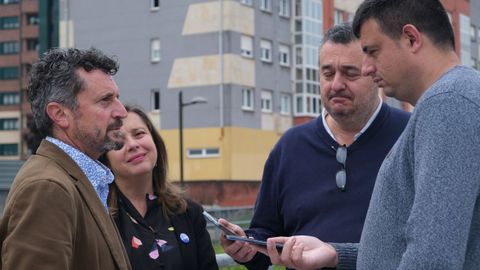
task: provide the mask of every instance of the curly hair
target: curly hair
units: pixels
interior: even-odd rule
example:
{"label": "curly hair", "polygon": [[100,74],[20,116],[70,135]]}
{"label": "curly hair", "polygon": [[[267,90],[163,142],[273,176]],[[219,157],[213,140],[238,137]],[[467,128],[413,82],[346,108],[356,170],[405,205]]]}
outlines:
{"label": "curly hair", "polygon": [[84,82],[80,77],[76,71],[82,69],[88,72],[95,70],[101,70],[109,75],[115,75],[119,68],[117,60],[107,56],[99,50],[94,48],[83,50],[72,48],[55,48],[44,53],[40,60],[32,66],[29,79],[28,92],[28,98],[32,109],[33,117],[40,136],[44,137],[48,135],[52,135],[52,121],[46,113],[46,106],[52,102],[58,102],[73,110],[78,106],[76,98],[79,93],[84,89]]}

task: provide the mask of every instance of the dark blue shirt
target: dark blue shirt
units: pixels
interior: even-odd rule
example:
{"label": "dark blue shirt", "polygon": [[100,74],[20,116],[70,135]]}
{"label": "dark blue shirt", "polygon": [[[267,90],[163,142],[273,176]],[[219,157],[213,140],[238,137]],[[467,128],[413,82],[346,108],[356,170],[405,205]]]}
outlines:
{"label": "dark blue shirt", "polygon": [[[335,175],[343,166],[336,160],[336,149],[340,146],[327,132],[323,126],[321,117],[291,129],[284,134],[270,154],[265,166],[263,177],[250,229],[246,232],[259,240],[275,236],[311,235],[327,242],[359,242],[370,199],[379,167],[407,124],[410,114],[383,104],[380,112],[367,130],[347,148],[346,169],[346,190],[342,191],[336,186]],[[247,266],[251,269],[266,269],[270,262],[266,256],[258,254]]]}

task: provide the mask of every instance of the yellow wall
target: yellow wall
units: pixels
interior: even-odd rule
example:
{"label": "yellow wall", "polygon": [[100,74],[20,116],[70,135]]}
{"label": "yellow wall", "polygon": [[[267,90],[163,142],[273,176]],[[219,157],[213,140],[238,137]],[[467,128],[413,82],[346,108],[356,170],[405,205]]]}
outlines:
{"label": "yellow wall", "polygon": [[[217,128],[206,128],[184,129],[184,177],[185,181],[205,180],[248,180],[257,181],[261,180],[264,164],[269,153],[280,136],[278,133],[271,131],[264,131],[256,129],[238,128],[224,128],[222,137],[222,129]],[[178,130],[161,130],[161,134],[167,146],[167,150],[169,157],[169,178],[177,182],[179,178],[179,137]],[[220,157],[202,158],[188,158],[186,154],[186,149],[191,148],[204,148],[206,147],[218,147],[220,151]]]}

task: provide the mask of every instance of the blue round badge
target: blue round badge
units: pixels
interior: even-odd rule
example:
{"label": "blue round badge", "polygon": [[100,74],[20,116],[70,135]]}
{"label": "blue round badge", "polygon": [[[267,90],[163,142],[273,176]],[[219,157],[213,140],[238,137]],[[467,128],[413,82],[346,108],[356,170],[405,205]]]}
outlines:
{"label": "blue round badge", "polygon": [[186,244],[188,244],[190,240],[187,234],[183,233],[181,233],[180,236],[181,241]]}

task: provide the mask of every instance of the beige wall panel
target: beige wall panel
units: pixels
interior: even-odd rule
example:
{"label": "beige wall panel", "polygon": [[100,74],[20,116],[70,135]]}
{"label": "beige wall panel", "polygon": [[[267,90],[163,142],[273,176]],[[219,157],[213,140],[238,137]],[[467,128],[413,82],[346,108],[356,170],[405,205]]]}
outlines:
{"label": "beige wall panel", "polygon": [[7,143],[20,143],[20,132],[17,130],[14,130],[10,131],[0,131],[0,143],[4,144]]}
{"label": "beige wall panel", "polygon": [[60,21],[59,26],[59,46],[62,48],[70,48],[74,47],[74,24],[72,20],[67,20],[69,21]]}
{"label": "beige wall panel", "polygon": [[[186,58],[179,58],[175,60],[172,68],[168,84],[168,88],[179,88],[200,86],[217,85],[220,83],[219,64],[219,59],[218,55],[209,55],[211,56],[206,56]],[[250,86],[254,86],[255,78],[254,59],[247,59],[238,55],[229,55],[224,55],[224,83],[229,83]]]}
{"label": "beige wall panel", "polygon": [[334,7],[337,9],[349,12],[354,14],[358,7],[363,1],[364,0],[335,0],[334,3]]}
{"label": "beige wall panel", "polygon": [[262,113],[261,120],[261,129],[264,130],[268,130],[273,131],[275,128],[275,118],[273,114],[269,113]]}
{"label": "beige wall panel", "polygon": [[[220,7],[220,3],[216,1],[214,2],[210,2],[190,5],[188,9],[183,28],[182,35],[202,34],[203,33],[218,32],[220,27],[219,15]],[[223,0],[223,30],[228,32],[228,30],[242,33],[250,35],[254,35],[254,9],[241,4],[235,1],[227,1]]]}
{"label": "beige wall panel", "polygon": [[224,60],[224,83],[229,83],[247,86],[254,87],[255,85],[255,63],[254,59],[246,58],[239,55],[235,55],[225,55]]}

